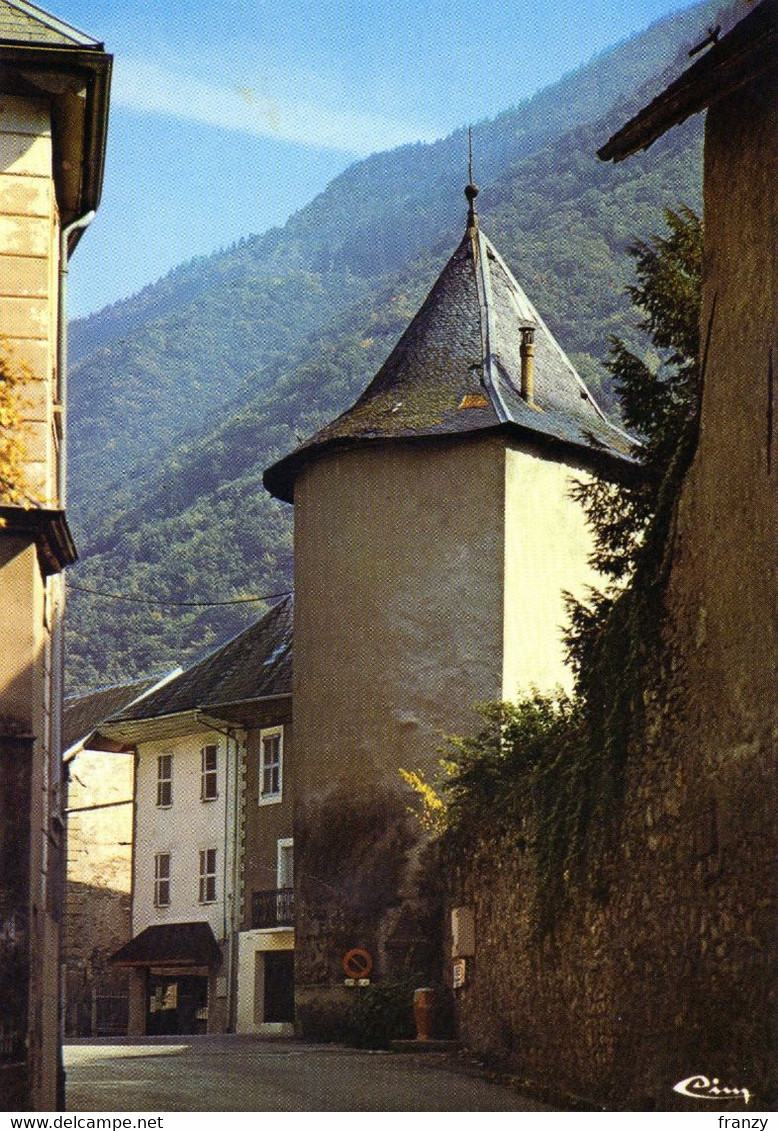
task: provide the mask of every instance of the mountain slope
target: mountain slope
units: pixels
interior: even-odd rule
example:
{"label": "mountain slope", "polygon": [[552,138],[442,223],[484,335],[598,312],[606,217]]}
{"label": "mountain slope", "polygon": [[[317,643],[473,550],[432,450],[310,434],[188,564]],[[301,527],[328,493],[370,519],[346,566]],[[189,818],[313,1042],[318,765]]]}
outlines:
{"label": "mountain slope", "polygon": [[[346,406],[367,383],[401,332],[463,232],[463,139],[462,131],[443,142],[377,155],[347,171],[281,231],[254,238],[223,255],[183,269],[123,308],[106,311],[103,346],[82,359],[73,372],[74,515],[83,562],[71,576],[72,583],[167,601],[279,592],[291,584],[291,509],[269,499],[260,483],[263,467]],[[484,227],[596,393],[610,332],[630,332],[627,244],[662,228],[662,209],[669,204],[699,206],[701,135],[699,120],[676,130],[642,157],[615,168],[596,161],[595,149],[658,85],[668,58],[683,65],[681,26],[696,35],[714,8],[706,4],[646,32],[654,46],[652,79],[641,89],[613,74],[615,57],[646,62],[640,36],[520,108],[480,127],[474,136],[485,188],[479,200]],[[69,608],[69,677],[76,686],[106,682],[187,660],[263,611],[262,603],[209,609],[129,604],[72,590]],[[568,116],[573,82],[584,119],[620,86],[629,96],[598,118],[561,134]],[[95,317],[80,341],[99,342],[100,320]],[[162,387],[166,402],[153,420],[146,420]],[[143,452],[137,451],[138,420],[143,420]]]}
{"label": "mountain slope", "polygon": [[[348,169],[283,227],[246,239],[224,253],[183,265],[133,298],[73,324],[70,343],[70,477],[72,501],[89,507],[89,524],[94,522],[123,477],[136,477],[143,467],[153,467],[171,442],[215,418],[262,381],[269,356],[290,350],[304,335],[356,301],[383,276],[396,271],[453,231],[460,213],[467,147],[464,130],[430,145],[417,144],[374,155]],[[658,76],[684,56],[678,45],[695,39],[713,9],[711,1],[657,22],[641,35],[619,44],[526,102],[474,127],[477,178],[488,186],[509,166],[553,144],[569,131],[594,121],[636,84],[659,83]],[[75,527],[84,528],[87,515],[74,511]],[[287,303],[288,290],[296,291],[295,301]]]}

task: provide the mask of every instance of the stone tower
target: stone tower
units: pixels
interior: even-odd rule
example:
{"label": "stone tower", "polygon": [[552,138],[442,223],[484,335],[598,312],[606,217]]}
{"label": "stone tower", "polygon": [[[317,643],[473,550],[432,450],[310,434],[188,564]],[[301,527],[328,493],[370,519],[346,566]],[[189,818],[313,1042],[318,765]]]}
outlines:
{"label": "stone tower", "polygon": [[565,619],[563,590],[580,594],[594,578],[587,561],[591,548],[583,513],[569,495],[570,478],[632,475],[631,440],[607,421],[557,342],[478,223],[474,186],[469,184],[467,231],[418,312],[383,366],[353,406],[264,473],[267,490],[295,507],[294,723],[295,727],[297,1018],[303,1032],[319,1032],[348,1000],[341,958],[353,947],[370,952],[373,979],[423,974],[429,958],[427,928],[410,907],[420,834],[409,820],[399,767],[435,776],[444,735],[472,733],[478,726],[476,703],[513,698],[522,690],[569,685],[560,632]]}

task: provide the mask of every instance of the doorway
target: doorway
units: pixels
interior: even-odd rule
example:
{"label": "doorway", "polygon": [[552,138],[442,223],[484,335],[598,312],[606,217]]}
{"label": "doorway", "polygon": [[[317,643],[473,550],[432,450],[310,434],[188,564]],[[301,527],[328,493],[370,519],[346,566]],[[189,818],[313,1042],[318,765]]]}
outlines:
{"label": "doorway", "polygon": [[148,1035],[195,1034],[207,1032],[208,978],[203,976],[168,976],[150,975],[148,985],[146,1031]]}
{"label": "doorway", "polygon": [[292,1023],[294,1019],[294,950],[264,952],[264,1013],[263,1022],[268,1023]]}

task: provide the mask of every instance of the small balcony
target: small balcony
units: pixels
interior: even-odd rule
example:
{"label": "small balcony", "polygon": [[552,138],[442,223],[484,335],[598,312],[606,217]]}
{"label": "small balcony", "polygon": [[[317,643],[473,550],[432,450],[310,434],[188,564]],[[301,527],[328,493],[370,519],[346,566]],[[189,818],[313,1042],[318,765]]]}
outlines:
{"label": "small balcony", "polygon": [[251,916],[251,929],[264,929],[292,926],[294,921],[294,895],[293,888],[283,888],[266,891],[256,891],[252,893]]}

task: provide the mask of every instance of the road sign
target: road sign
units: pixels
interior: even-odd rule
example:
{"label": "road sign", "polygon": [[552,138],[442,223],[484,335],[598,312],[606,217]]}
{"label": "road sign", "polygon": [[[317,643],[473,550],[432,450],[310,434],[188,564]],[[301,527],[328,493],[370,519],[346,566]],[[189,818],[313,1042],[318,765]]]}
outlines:
{"label": "road sign", "polygon": [[347,977],[359,980],[366,979],[372,971],[373,965],[373,959],[369,952],[361,948],[355,948],[348,951],[343,957],[342,964],[343,970]]}

